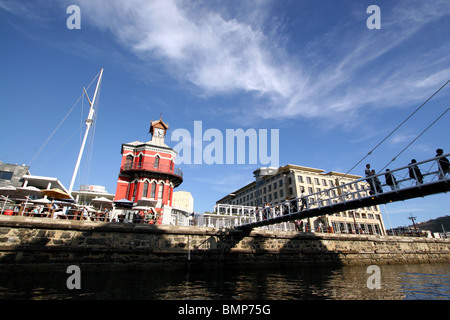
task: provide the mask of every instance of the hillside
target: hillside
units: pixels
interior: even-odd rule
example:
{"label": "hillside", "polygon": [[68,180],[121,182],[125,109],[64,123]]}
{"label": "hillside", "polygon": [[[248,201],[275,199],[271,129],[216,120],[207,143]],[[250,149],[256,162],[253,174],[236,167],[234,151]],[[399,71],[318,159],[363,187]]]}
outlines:
{"label": "hillside", "polygon": [[416,223],[417,227],[423,230],[429,230],[432,232],[442,232],[442,224],[446,232],[450,231],[450,216],[443,216],[445,217],[441,217],[434,219],[429,220],[424,222]]}

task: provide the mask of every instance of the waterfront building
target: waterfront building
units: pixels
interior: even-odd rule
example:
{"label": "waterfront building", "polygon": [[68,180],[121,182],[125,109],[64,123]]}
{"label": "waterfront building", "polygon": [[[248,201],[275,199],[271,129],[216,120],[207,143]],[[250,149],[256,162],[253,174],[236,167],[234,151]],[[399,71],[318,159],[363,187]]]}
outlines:
{"label": "waterfront building", "polygon": [[114,200],[115,195],[108,192],[104,186],[94,185],[81,185],[78,191],[73,191],[72,194],[77,204],[90,206],[93,199],[102,197],[112,201]]}
{"label": "waterfront building", "polygon": [[[221,198],[216,203],[216,209],[220,204],[235,205],[236,209],[241,206],[245,206],[255,208],[264,206],[267,202],[271,205],[279,205],[288,199],[298,198],[357,180],[362,177],[333,171],[326,172],[325,170],[290,164],[281,167],[265,167],[257,169],[253,173],[256,180]],[[371,206],[348,211],[304,219],[302,225],[303,231],[314,232],[327,232],[373,234],[386,235],[384,224],[380,210],[378,206]],[[352,194],[350,190],[340,188],[332,191]],[[366,190],[368,185],[365,181],[361,181],[361,188]],[[228,216],[234,213],[228,211]]]}
{"label": "waterfront building", "polygon": [[6,187],[11,186],[16,187],[20,187],[24,184],[23,176],[29,174],[29,166],[13,164],[4,163],[0,161],[0,187]]}
{"label": "waterfront building", "polygon": [[177,191],[173,193],[173,203],[172,201],[173,206],[178,206],[176,207],[181,208],[188,212],[192,213],[194,210],[194,199],[191,193],[187,191]]}
{"label": "waterfront building", "polygon": [[172,224],[175,225],[186,226],[190,225],[191,221],[193,217],[194,209],[194,201],[193,197],[191,193],[186,191],[177,191],[173,193],[172,208]]}
{"label": "waterfront building", "polygon": [[150,132],[152,136],[151,140],[147,142],[136,141],[122,144],[121,152],[122,157],[116,191],[114,201],[126,199],[136,204],[139,202],[151,207],[157,215],[157,224],[171,224],[172,220],[171,216],[173,195],[174,188],[178,187],[183,182],[183,175],[181,170],[175,167],[175,159],[177,155],[176,151],[165,144],[164,139],[169,126],[161,118],[156,121],[151,121]]}
{"label": "waterfront building", "polygon": [[35,187],[42,190],[57,188],[62,190],[67,193],[68,192],[64,185],[58,178],[52,177],[32,175],[30,172],[30,167],[25,165],[21,165],[4,163],[0,161],[0,187],[5,187],[9,186],[18,187]]}

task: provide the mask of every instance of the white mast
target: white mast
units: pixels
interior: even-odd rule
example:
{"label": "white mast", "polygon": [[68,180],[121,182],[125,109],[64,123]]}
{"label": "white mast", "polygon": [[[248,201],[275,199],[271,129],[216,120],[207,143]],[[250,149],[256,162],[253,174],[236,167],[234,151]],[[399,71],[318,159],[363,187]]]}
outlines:
{"label": "white mast", "polygon": [[76,176],[79,168],[80,163],[83,153],[85,145],[88,135],[88,133],[93,122],[94,111],[94,107],[99,87],[102,77],[103,71],[103,67],[100,72],[97,84],[92,102],[90,101],[88,96],[86,90],[83,88],[90,105],[90,109],[88,117],[89,118],[85,121],[86,125],[86,129],[83,141],[80,150],[74,171],[68,192],[70,196],[71,195]]}

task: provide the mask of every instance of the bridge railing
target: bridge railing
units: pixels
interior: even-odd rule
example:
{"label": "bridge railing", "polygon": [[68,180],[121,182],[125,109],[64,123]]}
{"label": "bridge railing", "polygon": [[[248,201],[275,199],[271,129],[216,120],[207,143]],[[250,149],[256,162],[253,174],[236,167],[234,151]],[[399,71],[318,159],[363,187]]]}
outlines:
{"label": "bridge railing", "polygon": [[[444,179],[448,180],[450,176],[449,170],[444,171],[438,162],[444,157],[450,156],[450,154],[444,155],[423,161],[409,164],[400,168],[362,178],[324,190],[285,201],[284,203],[274,206],[268,206],[250,211],[243,217],[234,221],[234,225],[244,225],[268,219],[272,219],[284,215],[290,215],[300,211],[332,206],[336,204],[371,197],[375,197],[383,193],[391,192],[394,193],[408,188],[419,187],[424,184],[435,182]],[[393,177],[390,184],[388,175]]]}

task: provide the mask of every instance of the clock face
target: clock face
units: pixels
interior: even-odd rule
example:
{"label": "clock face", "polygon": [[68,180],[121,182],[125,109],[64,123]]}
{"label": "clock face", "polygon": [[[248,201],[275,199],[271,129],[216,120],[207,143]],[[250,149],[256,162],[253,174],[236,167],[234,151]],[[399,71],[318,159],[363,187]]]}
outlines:
{"label": "clock face", "polygon": [[158,137],[163,137],[164,135],[164,130],[159,128],[155,128],[155,136]]}

